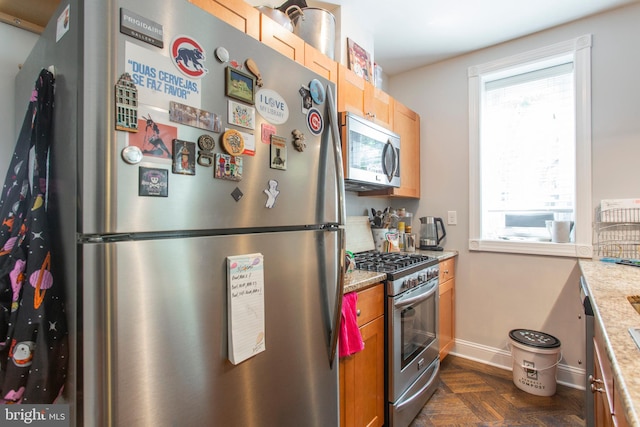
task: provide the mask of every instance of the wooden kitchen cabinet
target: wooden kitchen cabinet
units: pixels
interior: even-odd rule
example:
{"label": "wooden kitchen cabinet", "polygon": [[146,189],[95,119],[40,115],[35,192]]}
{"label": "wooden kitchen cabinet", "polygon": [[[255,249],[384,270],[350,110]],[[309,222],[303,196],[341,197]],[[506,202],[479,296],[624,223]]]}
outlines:
{"label": "wooden kitchen cabinet", "polygon": [[385,329],[384,314],[384,284],[378,284],[358,292],[357,308],[358,312],[358,325],[365,345],[363,350],[351,356],[340,359],[339,369],[340,383],[340,427],[381,427],[384,423],[385,396],[384,391],[384,333]]}
{"label": "wooden kitchen cabinet", "polygon": [[400,178],[401,186],[398,188],[389,188],[363,192],[358,193],[364,196],[382,196],[412,198],[420,199],[420,116],[415,112],[396,100],[394,100],[393,131],[399,135],[401,143],[400,156]]}
{"label": "wooden kitchen cabinet", "polygon": [[260,38],[260,12],[243,0],[188,0],[193,4],[233,26],[239,30],[259,40]]}
{"label": "wooden kitchen cabinet", "polygon": [[394,101],[392,97],[363,79],[343,65],[338,64],[338,110],[341,112],[351,112],[388,129],[393,130],[393,105]]}
{"label": "wooden kitchen cabinet", "polygon": [[316,72],[316,73],[337,84],[338,80],[338,63],[333,60],[317,49],[309,44],[305,44],[304,51],[304,65],[308,68]]}
{"label": "wooden kitchen cabinet", "polygon": [[260,39],[262,43],[272,48],[283,55],[303,65],[305,62],[305,43],[303,39],[289,31],[284,27],[265,15],[260,13]]}
{"label": "wooden kitchen cabinet", "polygon": [[599,427],[628,427],[628,423],[621,404],[618,389],[613,377],[612,367],[606,354],[605,347],[605,341],[603,333],[598,321],[595,322],[594,345],[594,376],[590,384],[594,399],[595,425]]}
{"label": "wooden kitchen cabinet", "polygon": [[454,344],[455,340],[455,258],[449,258],[440,262],[439,267],[440,271],[439,278],[439,340],[440,344],[439,355],[440,360],[443,360],[450,351]]}

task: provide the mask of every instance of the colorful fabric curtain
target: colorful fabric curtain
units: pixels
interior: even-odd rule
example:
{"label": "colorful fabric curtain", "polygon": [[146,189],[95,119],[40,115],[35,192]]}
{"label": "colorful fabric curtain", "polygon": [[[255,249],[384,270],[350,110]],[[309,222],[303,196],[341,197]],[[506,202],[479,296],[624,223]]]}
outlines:
{"label": "colorful fabric curtain", "polygon": [[46,70],[42,70],[36,82],[6,177],[0,201],[0,399],[7,403],[45,404],[54,402],[62,391],[66,378],[68,358],[68,335],[64,301],[64,284],[53,277],[52,268],[51,238],[47,215],[48,175],[48,160],[54,102],[54,75]]}

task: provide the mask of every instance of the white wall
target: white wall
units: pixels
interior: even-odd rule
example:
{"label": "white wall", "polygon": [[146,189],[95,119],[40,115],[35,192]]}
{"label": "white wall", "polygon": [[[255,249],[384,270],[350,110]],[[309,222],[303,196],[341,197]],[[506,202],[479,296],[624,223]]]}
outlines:
{"label": "white wall", "polygon": [[[19,70],[19,65],[24,61],[35,44],[38,37],[36,34],[0,22],[0,38],[3,42],[0,48],[0,95],[0,127],[2,137],[0,144],[0,186],[3,184],[9,162],[14,149],[19,128],[16,130],[16,116],[21,118],[25,113],[29,100],[24,101],[24,110],[15,112],[15,78]],[[34,84],[37,77],[34,75]]]}
{"label": "white wall", "polygon": [[592,62],[593,206],[602,198],[640,197],[640,95],[638,41],[640,37],[640,4],[636,4],[559,27],[392,77],[390,83],[390,94],[421,114],[421,182],[422,194],[416,216],[431,215],[446,217],[447,211],[457,210],[459,225],[447,227],[446,248],[460,250],[456,275],[456,353],[501,365],[509,365],[510,359],[507,351],[508,333],[512,328],[530,328],[551,333],[562,341],[564,359],[559,374],[559,381],[572,382],[582,381],[584,354],[584,326],[579,318],[581,311],[578,294],[579,270],[576,259],[475,252],[468,251],[469,227],[468,91],[467,74],[468,67],[577,37],[589,33],[593,35]]}

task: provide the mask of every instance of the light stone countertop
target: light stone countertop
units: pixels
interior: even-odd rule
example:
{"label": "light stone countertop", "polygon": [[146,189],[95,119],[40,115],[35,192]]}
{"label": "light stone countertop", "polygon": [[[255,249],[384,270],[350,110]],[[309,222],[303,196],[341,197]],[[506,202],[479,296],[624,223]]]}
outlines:
{"label": "light stone countertop", "polygon": [[606,353],[611,363],[614,380],[619,386],[621,401],[624,406],[627,420],[631,426],[640,427],[640,351],[627,330],[632,327],[640,329],[640,316],[628,301],[626,296],[635,295],[640,295],[640,268],[595,260],[580,260],[579,265],[591,296],[596,321],[601,326],[604,333]]}
{"label": "light stone countertop", "polygon": [[[345,274],[344,294],[355,291],[362,290],[375,284],[380,283],[386,279],[386,273],[375,272],[360,270],[356,270]],[[418,253],[436,258],[440,261],[459,255],[457,251],[433,251],[417,250],[416,253]]]}

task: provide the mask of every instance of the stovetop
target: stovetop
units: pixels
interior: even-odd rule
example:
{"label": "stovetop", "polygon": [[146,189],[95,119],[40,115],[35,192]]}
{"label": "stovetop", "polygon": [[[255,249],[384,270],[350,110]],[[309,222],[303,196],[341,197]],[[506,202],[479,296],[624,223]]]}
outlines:
{"label": "stovetop", "polygon": [[356,269],[363,270],[381,272],[387,273],[388,277],[391,281],[438,263],[436,258],[421,254],[390,252],[367,251],[356,253],[354,257]]}

